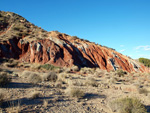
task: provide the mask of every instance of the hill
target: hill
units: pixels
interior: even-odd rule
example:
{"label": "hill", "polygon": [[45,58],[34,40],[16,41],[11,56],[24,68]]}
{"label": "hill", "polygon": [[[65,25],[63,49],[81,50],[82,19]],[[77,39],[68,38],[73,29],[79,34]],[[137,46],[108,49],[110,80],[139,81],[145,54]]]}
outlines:
{"label": "hill", "polygon": [[66,34],[55,31],[48,32],[36,26],[17,14],[10,12],[8,12],[0,11],[0,29],[1,27],[0,34],[0,57],[13,58],[18,59],[23,62],[39,63],[43,64],[47,63],[48,64],[52,64],[56,66],[60,66],[71,67],[76,64],[79,67],[88,67],[95,68],[99,67],[101,69],[109,71],[114,70],[122,69],[129,72],[148,72],[148,68],[130,58],[119,53],[113,49],[90,42],[86,40],[80,39],[74,36],[70,36]]}
{"label": "hill", "polygon": [[0,14],[0,60],[0,112],[9,113],[81,113],[126,113],[130,112],[135,113],[145,113],[150,112],[150,103],[149,99],[150,91],[150,73],[145,73],[149,71],[143,64],[119,53],[113,49],[90,42],[79,38],[75,36],[70,36],[66,34],[55,31],[48,32],[36,26],[20,16],[14,13],[1,11]]}

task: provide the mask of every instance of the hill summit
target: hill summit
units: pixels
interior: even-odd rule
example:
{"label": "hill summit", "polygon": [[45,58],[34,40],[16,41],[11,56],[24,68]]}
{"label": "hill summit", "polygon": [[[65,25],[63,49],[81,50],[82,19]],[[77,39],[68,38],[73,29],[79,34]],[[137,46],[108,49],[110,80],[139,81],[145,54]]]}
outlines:
{"label": "hill summit", "polygon": [[0,11],[0,57],[13,58],[18,59],[23,62],[39,63],[43,64],[47,63],[48,64],[52,64],[56,66],[61,66],[70,67],[74,65],[76,65],[79,67],[89,67],[94,68],[98,67],[101,69],[109,71],[114,70],[122,69],[129,72],[146,72],[150,71],[143,65],[130,58],[119,53],[113,49],[93,43],[86,40],[81,39],[75,36],[70,36],[66,34],[55,31],[48,32],[39,27],[36,26],[17,14],[10,12],[8,12]]}

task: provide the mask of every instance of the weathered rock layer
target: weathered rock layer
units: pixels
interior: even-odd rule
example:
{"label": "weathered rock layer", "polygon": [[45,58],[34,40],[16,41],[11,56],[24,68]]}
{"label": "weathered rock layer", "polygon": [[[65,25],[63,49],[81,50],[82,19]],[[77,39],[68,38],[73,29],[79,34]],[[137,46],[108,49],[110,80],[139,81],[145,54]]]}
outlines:
{"label": "weathered rock layer", "polygon": [[9,40],[2,43],[0,43],[0,57],[2,57],[13,58],[18,59],[24,62],[39,63],[45,64],[46,63],[52,64],[58,66],[63,66],[70,67],[74,65],[76,65],[80,67],[98,67],[101,69],[110,71],[113,70],[121,69],[125,70],[129,72],[136,72],[134,71],[141,72],[147,72],[150,70],[149,69],[133,60],[130,58],[119,53],[112,49],[98,45],[95,44],[84,40],[79,39],[75,39],[68,35],[54,32],[50,32],[47,39],[41,39],[29,42],[25,37],[21,38],[13,37],[15,38],[9,39]]}
{"label": "weathered rock layer", "polygon": [[32,24],[22,17],[14,13],[10,12],[6,12],[0,11],[0,57],[13,58],[21,60],[23,62],[39,63],[43,64],[47,63],[55,65],[65,67],[63,66],[70,67],[76,65],[80,67],[98,67],[101,69],[110,71],[113,70],[121,69],[125,70],[129,72],[148,72],[149,70],[148,68],[126,56],[125,56],[110,48],[95,44],[86,40],[80,39],[74,36],[74,37],[61,33],[60,33],[56,31],[48,32]]}

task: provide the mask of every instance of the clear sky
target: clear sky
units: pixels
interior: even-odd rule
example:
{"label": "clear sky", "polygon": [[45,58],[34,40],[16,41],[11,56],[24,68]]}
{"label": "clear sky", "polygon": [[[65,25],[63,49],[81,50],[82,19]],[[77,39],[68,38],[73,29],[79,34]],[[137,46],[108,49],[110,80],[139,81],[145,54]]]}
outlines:
{"label": "clear sky", "polygon": [[0,5],[0,10],[14,12],[24,17],[32,23],[43,28],[48,31],[56,30],[60,32],[68,34],[72,36],[77,36],[80,38],[86,39],[93,42],[113,48],[125,55],[129,56],[135,59],[141,57],[150,58],[150,0],[1,0]]}

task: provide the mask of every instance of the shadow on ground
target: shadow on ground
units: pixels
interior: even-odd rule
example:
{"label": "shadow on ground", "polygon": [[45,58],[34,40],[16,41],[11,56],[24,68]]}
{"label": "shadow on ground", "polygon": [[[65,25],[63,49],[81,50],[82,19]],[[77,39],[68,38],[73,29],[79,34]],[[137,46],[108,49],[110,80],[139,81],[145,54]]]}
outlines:
{"label": "shadow on ground", "polygon": [[101,95],[90,93],[86,93],[84,97],[85,98],[91,99],[102,98],[106,98],[106,96],[105,95]]}
{"label": "shadow on ground", "polygon": [[8,88],[30,88],[34,86],[30,83],[21,83],[11,82],[10,84],[9,82]]}
{"label": "shadow on ground", "polygon": [[43,100],[52,99],[52,97],[40,97],[36,99],[23,98],[14,100],[10,100],[2,103],[1,107],[3,108],[12,107],[12,106],[15,107],[19,105],[19,106],[26,105],[34,105],[43,104]]}
{"label": "shadow on ground", "polygon": [[148,113],[150,113],[150,106],[145,106],[145,108],[146,108]]}

